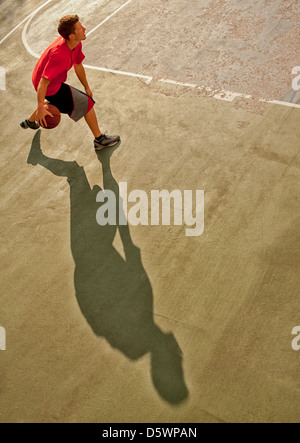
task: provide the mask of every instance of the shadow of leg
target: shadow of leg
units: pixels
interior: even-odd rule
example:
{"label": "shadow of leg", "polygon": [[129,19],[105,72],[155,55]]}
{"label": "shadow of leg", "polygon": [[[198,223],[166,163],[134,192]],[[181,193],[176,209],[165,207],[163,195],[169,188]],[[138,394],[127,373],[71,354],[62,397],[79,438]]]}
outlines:
{"label": "shadow of leg", "polygon": [[33,139],[30,152],[28,156],[27,163],[35,166],[36,165],[39,163],[39,160],[42,155],[43,155],[41,149],[40,144],[41,130],[38,130]]}

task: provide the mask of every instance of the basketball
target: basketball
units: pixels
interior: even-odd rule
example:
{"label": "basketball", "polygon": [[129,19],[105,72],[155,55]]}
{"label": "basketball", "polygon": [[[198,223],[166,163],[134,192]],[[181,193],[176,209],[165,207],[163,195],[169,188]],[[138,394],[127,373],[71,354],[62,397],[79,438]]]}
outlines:
{"label": "basketball", "polygon": [[52,117],[48,115],[45,118],[45,119],[47,123],[47,127],[44,128],[47,129],[52,129],[58,126],[61,120],[61,114],[58,108],[53,105],[49,104],[46,109],[54,116]]}

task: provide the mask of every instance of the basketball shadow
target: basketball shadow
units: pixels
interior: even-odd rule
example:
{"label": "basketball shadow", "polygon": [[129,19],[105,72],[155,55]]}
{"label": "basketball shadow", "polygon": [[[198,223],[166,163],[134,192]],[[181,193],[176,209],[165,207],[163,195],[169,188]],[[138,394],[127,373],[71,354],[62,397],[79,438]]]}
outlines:
{"label": "basketball shadow", "polygon": [[[154,321],[153,306],[153,294],[151,284],[142,263],[140,249],[133,244],[128,226],[99,226],[96,221],[96,213],[99,207],[95,197],[101,189],[99,185],[91,189],[83,167],[76,163],[46,157],[42,152],[40,146],[40,130],[34,137],[27,163],[35,165],[39,164],[53,173],[54,175],[67,178],[70,188],[71,224],[71,249],[75,264],[74,282],[77,301],[83,315],[96,335],[105,338],[113,348],[117,349],[131,360],[137,360],[149,352],[151,356],[151,374],[154,386],[163,399],[172,404],[179,404],[188,397],[182,366],[182,354],[173,333],[167,334],[161,331]],[[96,155],[102,165],[104,189],[113,191],[119,201],[119,187],[111,172],[110,157],[117,147],[109,148]],[[126,258],[125,261],[114,247],[113,242],[118,229],[120,234]]]}

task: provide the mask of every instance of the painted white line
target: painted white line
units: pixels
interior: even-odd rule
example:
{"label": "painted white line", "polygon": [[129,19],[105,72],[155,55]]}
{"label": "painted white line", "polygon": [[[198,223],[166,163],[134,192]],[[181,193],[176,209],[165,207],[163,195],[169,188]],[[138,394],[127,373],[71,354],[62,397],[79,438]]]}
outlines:
{"label": "painted white line", "polygon": [[234,101],[235,98],[239,97],[249,99],[251,98],[251,95],[241,94],[242,93],[237,93],[230,91],[229,91],[222,90],[217,93],[214,93],[213,97],[217,99],[226,101],[230,102]]}
{"label": "painted white line", "polygon": [[[198,86],[194,84],[179,82],[171,80],[164,79],[160,79],[159,82],[185,87],[196,88],[196,86],[199,90],[208,92],[210,97],[224,101],[233,102],[235,98],[239,97],[246,99],[251,99],[252,95],[237,93],[232,91],[222,90],[214,90],[211,88],[203,86]],[[275,100],[260,99],[259,101],[267,103],[273,104],[290,107],[300,109],[300,105],[292,103]]]}
{"label": "painted white line", "polygon": [[87,37],[97,30],[98,29],[111,18],[127,5],[132,2],[132,0],[128,0],[127,2],[122,5],[122,6],[117,9],[104,20],[90,31],[86,34]]}
{"label": "painted white line", "polygon": [[146,83],[146,84],[150,84],[151,80],[152,82],[153,77],[147,76],[142,75],[128,72],[115,70],[104,68],[88,65],[84,64],[84,66],[85,68],[95,70],[117,74],[125,76],[129,76],[143,79],[147,80]]}
{"label": "painted white line", "polygon": [[231,91],[223,90],[218,89],[214,90],[212,88],[201,86],[197,88],[202,91],[204,90],[205,91],[209,93],[209,96],[217,99],[230,102],[234,101],[235,98],[239,97],[249,99],[253,96],[249,95],[248,95]]}
{"label": "painted white line", "polygon": [[196,84],[192,84],[180,82],[175,81],[171,80],[164,79],[160,79],[159,82],[163,82],[164,83],[176,85],[185,87],[196,88],[197,86]]}
{"label": "painted white line", "polygon": [[[28,28],[31,22],[41,9],[53,0],[49,0],[39,8],[32,13],[27,18],[27,22],[23,29],[22,34],[22,41],[24,46],[28,53],[32,55],[33,57],[38,59],[40,58],[40,54],[35,53],[30,47],[27,41],[27,37],[26,36]],[[85,68],[95,70],[112,73],[121,75],[134,77],[139,78],[146,80],[146,84],[150,84],[152,77],[123,71],[119,71],[95,66],[88,65],[84,65]],[[93,32],[101,26],[105,22],[132,1],[133,0],[129,0],[119,8],[115,12],[109,16],[101,23],[89,33]]]}
{"label": "painted white line", "polygon": [[[284,106],[289,107],[300,109],[300,105],[299,104],[289,103],[291,102],[286,102],[275,100],[266,100],[267,103],[275,104]],[[263,101],[265,100],[260,100]]]}
{"label": "painted white line", "polygon": [[26,22],[26,20],[30,19],[33,14],[35,15],[35,14],[45,6],[53,0],[47,0],[47,1],[34,11],[30,14],[17,25],[3,38],[0,41],[0,45],[16,30],[24,23]]}
{"label": "painted white line", "polygon": [[231,102],[237,97],[247,98],[247,99],[251,98],[251,95],[242,94],[240,93],[236,93],[231,91],[221,90],[220,89],[214,90],[212,88],[201,86],[194,84],[179,82],[171,80],[165,79],[160,79],[159,82],[185,87],[193,88],[193,89],[197,87],[199,90],[208,92],[210,97],[212,97],[217,99]]}
{"label": "painted white line", "polygon": [[23,29],[22,34],[22,41],[28,53],[32,55],[34,57],[38,59],[40,58],[40,55],[34,52],[30,47],[27,42],[26,33],[27,35],[27,30],[32,20],[39,11],[35,11],[35,12],[28,20]]}

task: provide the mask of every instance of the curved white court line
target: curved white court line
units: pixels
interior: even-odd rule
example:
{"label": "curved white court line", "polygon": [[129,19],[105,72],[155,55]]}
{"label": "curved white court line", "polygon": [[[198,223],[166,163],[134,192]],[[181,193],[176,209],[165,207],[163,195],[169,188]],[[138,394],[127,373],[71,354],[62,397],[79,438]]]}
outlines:
{"label": "curved white court line", "polygon": [[[31,22],[34,18],[39,12],[42,8],[53,0],[49,0],[35,11],[27,17],[27,22],[24,27],[22,33],[22,41],[24,46],[28,53],[32,55],[33,57],[38,59],[40,58],[40,54],[35,53],[30,47],[27,40],[26,36],[28,28]],[[95,70],[116,74],[138,78],[146,80],[146,84],[150,84],[152,80],[152,76],[146,76],[138,74],[110,69],[89,65],[84,64],[84,68]],[[98,29],[111,18],[127,5],[133,1],[129,0],[117,9],[104,20],[89,32],[87,36]]]}
{"label": "curved white court line", "polygon": [[28,53],[29,53],[34,57],[38,59],[40,58],[40,55],[31,50],[30,46],[28,44],[26,36],[28,27],[33,19],[39,12],[39,11],[49,3],[53,0],[49,0],[45,3],[39,8],[32,13],[28,19],[27,22],[24,27],[22,33],[22,41]]}
{"label": "curved white court line", "polygon": [[45,6],[53,0],[47,0],[47,1],[30,14],[24,19],[8,33],[5,37],[0,40],[0,45],[16,30],[24,23],[29,19],[30,19],[33,14],[35,15],[37,13]]}

